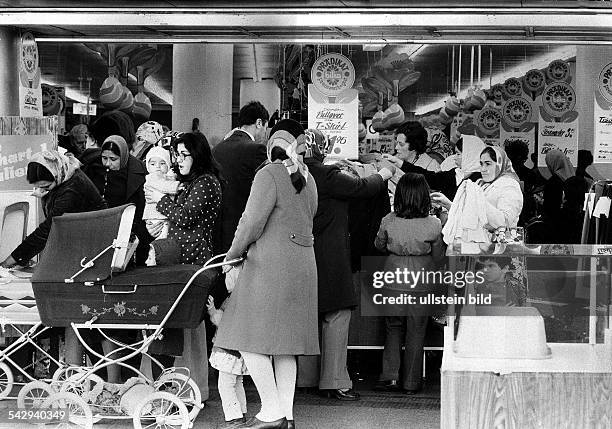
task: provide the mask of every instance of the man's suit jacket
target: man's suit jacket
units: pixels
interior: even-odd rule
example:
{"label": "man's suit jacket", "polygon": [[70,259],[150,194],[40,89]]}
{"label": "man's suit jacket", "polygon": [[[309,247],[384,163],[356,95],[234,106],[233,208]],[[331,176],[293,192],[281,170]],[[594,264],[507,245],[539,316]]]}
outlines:
{"label": "man's suit jacket", "polygon": [[237,129],[233,134],[215,146],[212,151],[214,157],[220,165],[224,181],[223,197],[218,252],[222,253],[227,251],[230,247],[239,221],[247,202],[256,170],[267,157],[266,146],[253,141],[248,134]]}

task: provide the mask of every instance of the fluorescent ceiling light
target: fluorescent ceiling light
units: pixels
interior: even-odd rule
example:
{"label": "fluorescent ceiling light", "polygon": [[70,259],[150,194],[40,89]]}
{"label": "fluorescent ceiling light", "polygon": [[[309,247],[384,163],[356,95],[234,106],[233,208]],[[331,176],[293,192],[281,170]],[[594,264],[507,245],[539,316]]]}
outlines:
{"label": "fluorescent ceiling light", "polygon": [[385,44],[364,44],[363,47],[363,51],[368,52],[375,52],[380,51],[387,45]]}
{"label": "fluorescent ceiling light", "polygon": [[[576,56],[576,46],[566,46],[557,48],[546,54],[532,60],[524,63],[493,76],[491,80],[491,86],[496,84],[505,82],[509,77],[521,77],[528,71],[532,69],[542,69],[548,66],[551,61],[558,59],[567,60]],[[418,107],[415,111],[415,115],[421,115],[432,112],[444,106],[444,102],[447,98],[446,96],[434,102]],[[457,99],[462,99],[467,96],[469,87],[457,94]],[[482,81],[487,83],[482,85],[484,89],[489,89],[488,78],[483,78]]]}
{"label": "fluorescent ceiling light", "polygon": [[413,45],[409,45],[398,47],[393,51],[399,54],[406,53],[410,59],[414,60],[415,57],[419,54],[423,52],[429,45],[427,44],[415,44]]}

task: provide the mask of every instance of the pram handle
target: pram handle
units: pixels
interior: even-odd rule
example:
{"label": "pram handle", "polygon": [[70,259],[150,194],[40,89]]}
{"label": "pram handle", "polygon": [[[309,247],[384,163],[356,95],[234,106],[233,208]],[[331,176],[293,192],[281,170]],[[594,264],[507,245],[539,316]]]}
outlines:
{"label": "pram handle", "polygon": [[132,294],[136,292],[138,285],[133,285],[133,286],[132,290],[120,291],[122,290],[106,290],[106,285],[102,285],[102,292],[106,294]]}
{"label": "pram handle", "polygon": [[225,257],[228,253],[223,253],[214,256],[207,260],[202,267],[204,269],[214,268],[221,267],[227,265],[236,265],[242,262],[247,258],[241,257],[230,260],[214,263],[210,263],[213,261]]}

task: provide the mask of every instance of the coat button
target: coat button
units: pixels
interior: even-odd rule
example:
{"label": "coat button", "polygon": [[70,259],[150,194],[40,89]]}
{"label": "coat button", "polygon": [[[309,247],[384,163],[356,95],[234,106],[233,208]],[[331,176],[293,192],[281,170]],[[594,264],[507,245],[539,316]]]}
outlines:
{"label": "coat button", "polygon": [[295,234],[291,234],[291,239],[295,239]]}

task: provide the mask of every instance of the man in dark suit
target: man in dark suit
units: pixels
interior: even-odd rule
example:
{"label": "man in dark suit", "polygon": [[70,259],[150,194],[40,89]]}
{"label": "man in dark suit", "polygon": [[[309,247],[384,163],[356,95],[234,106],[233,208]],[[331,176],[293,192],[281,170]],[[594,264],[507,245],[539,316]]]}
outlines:
{"label": "man in dark suit", "polygon": [[238,127],[228,134],[225,139],[216,145],[212,151],[214,157],[220,165],[222,174],[225,181],[223,193],[220,239],[218,252],[222,253],[227,251],[230,247],[240,218],[246,205],[256,170],[259,165],[267,159],[266,147],[265,143],[269,113],[261,103],[256,101],[252,101],[241,108],[238,120]]}

